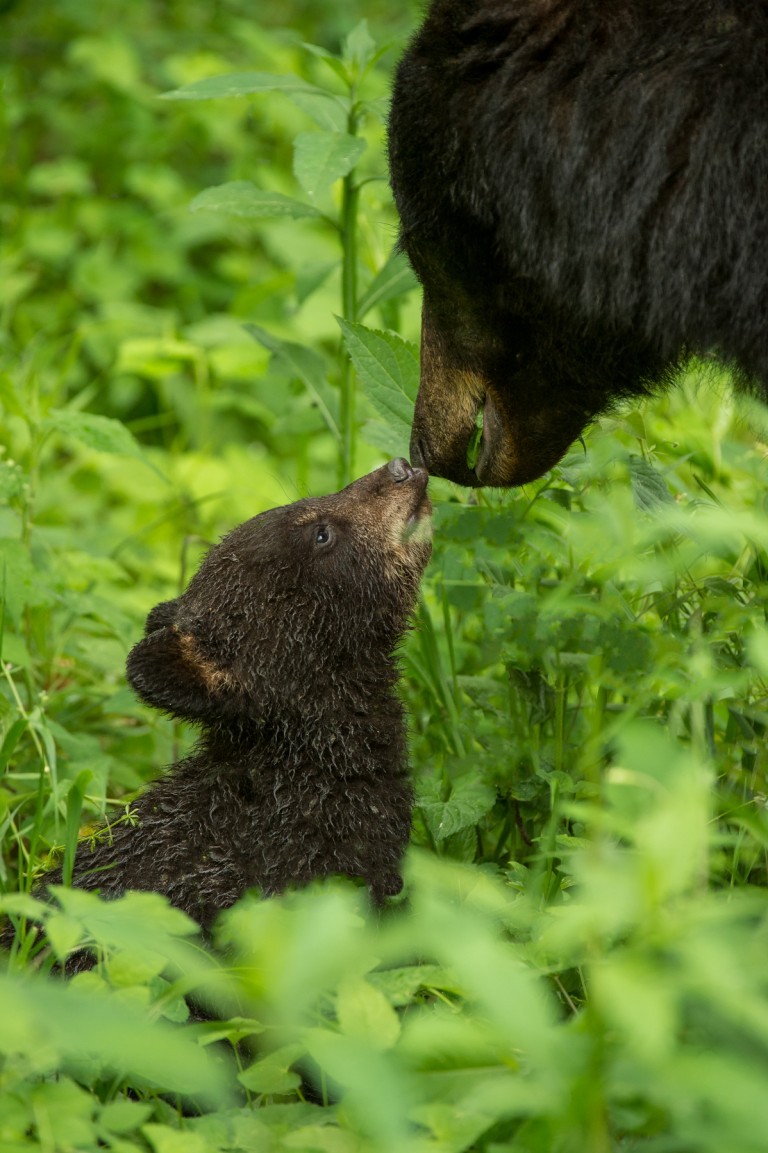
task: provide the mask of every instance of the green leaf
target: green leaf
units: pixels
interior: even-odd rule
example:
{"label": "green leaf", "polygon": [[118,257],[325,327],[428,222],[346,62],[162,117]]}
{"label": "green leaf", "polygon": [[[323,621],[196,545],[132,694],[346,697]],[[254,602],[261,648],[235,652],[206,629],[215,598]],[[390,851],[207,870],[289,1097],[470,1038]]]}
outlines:
{"label": "green leaf", "polygon": [[25,717],[19,717],[11,725],[5,735],[0,750],[0,772],[4,771],[20,738],[26,730],[29,720]]}
{"label": "green leaf", "polygon": [[32,561],[27,550],[21,542],[15,539],[0,538],[0,601],[4,601],[9,615],[14,621],[18,621],[24,608],[28,606],[46,606],[55,603],[58,589],[58,584],[54,574],[49,571],[38,569]]}
{"label": "green leaf", "polygon": [[4,1092],[1,1099],[0,1112],[0,1147],[8,1153],[29,1153],[30,1147],[28,1140],[28,1134],[31,1120],[29,1104],[26,1099],[29,1092],[29,1086],[25,1090],[20,1087],[16,1094],[12,1096],[9,1092]]}
{"label": "green leaf", "polygon": [[302,47],[311,54],[322,60],[347,87],[350,87],[350,78],[348,70],[345,64],[338,56],[321,46],[308,42],[303,42]]}
{"label": "green leaf", "polygon": [[382,303],[405,294],[420,285],[405,255],[398,250],[394,250],[359,299],[357,309],[358,321],[362,319],[371,309]]}
{"label": "green leaf", "polygon": [[295,284],[296,299],[300,305],[307,299],[321,286],[326,282],[329,277],[338,267],[337,261],[312,264],[304,264],[297,272]]}
{"label": "green leaf", "polygon": [[362,138],[339,132],[306,132],[298,135],[294,142],[294,172],[299,182],[310,197],[315,197],[329,188],[334,182],[348,174],[354,167],[366,149],[366,142]]}
{"label": "green leaf", "polygon": [[244,1039],[264,1032],[266,1027],[254,1018],[238,1017],[234,1017],[223,1020],[200,1022],[198,1026],[199,1030],[198,1036],[200,1044],[207,1045],[225,1039],[235,1045]]}
{"label": "green leaf", "polygon": [[104,1106],[99,1114],[99,1121],[102,1127],[111,1133],[126,1133],[137,1128],[145,1122],[152,1113],[152,1106],[129,1100],[115,1100]]}
{"label": "green leaf", "polygon": [[62,875],[65,884],[69,884],[71,880],[77,844],[83,801],[89,784],[93,778],[93,773],[88,769],[83,769],[71,784],[67,796],[65,843],[64,857],[62,867]]}
{"label": "green leaf", "polygon": [[257,1093],[273,1095],[291,1093],[301,1085],[301,1077],[289,1067],[306,1053],[302,1044],[290,1044],[279,1049],[250,1066],[238,1075],[238,1080],[248,1089]]}
{"label": "green leaf", "polygon": [[38,1126],[44,1131],[50,1129],[55,1123],[56,1143],[59,1149],[94,1148],[92,1118],[94,1110],[94,1100],[91,1094],[65,1077],[57,1081],[50,1081],[35,1085],[31,1094],[32,1113]]}
{"label": "green leaf", "polygon": [[380,421],[370,420],[365,421],[361,429],[361,436],[369,445],[377,449],[390,458],[397,457],[408,457],[410,452],[410,438],[407,428],[398,427],[397,431],[390,425]]}
{"label": "green leaf", "polygon": [[29,414],[9,374],[5,373],[0,373],[0,402],[7,412],[26,420],[29,418]]}
{"label": "green leaf", "polygon": [[270,351],[278,368],[301,381],[317,405],[330,432],[340,442],[340,436],[338,418],[338,398],[327,383],[326,374],[327,369],[324,359],[317,353],[305,346],[280,340],[254,324],[247,324],[243,327],[255,340]]}
{"label": "green leaf", "polygon": [[290,94],[291,102],[302,111],[313,119],[322,129],[337,133],[345,132],[348,124],[349,114],[349,101],[344,97],[321,92],[300,91]]}
{"label": "green leaf", "polygon": [[203,1135],[186,1130],[180,1131],[165,1125],[150,1123],[143,1126],[142,1131],[152,1146],[154,1153],[211,1153],[211,1146]]}
{"label": "green leaf", "polygon": [[750,660],[763,675],[768,677],[768,630],[759,628],[756,623],[747,638],[746,647]]}
{"label": "green leaf", "polygon": [[45,902],[37,899],[25,893],[9,893],[0,895],[0,911],[6,914],[11,914],[40,921],[47,919],[51,912],[51,906]]}
{"label": "green leaf", "polygon": [[400,1035],[400,1022],[395,1010],[381,991],[362,979],[351,977],[342,982],[338,992],[336,1006],[340,1028],[345,1035],[367,1041],[375,1048],[388,1049],[395,1045]]}
{"label": "green leaf", "polygon": [[206,78],[162,94],[159,98],[167,100],[206,100],[236,97],[266,92],[301,93],[328,95],[323,90],[294,75],[284,75],[259,72],[244,72],[227,74]]}
{"label": "green leaf", "polygon": [[476,824],[494,805],[496,798],[496,790],[484,784],[470,773],[452,782],[449,798],[444,801],[424,794],[417,800],[417,804],[432,835],[436,841],[442,841],[460,831]]}
{"label": "green leaf", "polygon": [[390,427],[400,435],[409,438],[414,406],[419,382],[419,363],[417,348],[392,332],[381,332],[337,317],[348,350],[368,398]]}
{"label": "green leaf", "polygon": [[161,953],[153,952],[145,947],[140,949],[121,949],[111,954],[106,963],[105,973],[114,988],[129,988],[140,985],[146,985],[162,972],[166,964],[166,959]]}
{"label": "green leaf", "polygon": [[413,1082],[409,1080],[402,1065],[393,1060],[390,1052],[384,1052],[357,1038],[339,1034],[320,1028],[308,1028],[304,1034],[307,1049],[311,1056],[328,1075],[348,1091],[344,1104],[345,1112],[348,1107],[358,1126],[362,1123],[365,1131],[374,1133],[378,1136],[374,1147],[381,1150],[400,1150],[412,1146],[412,1126],[407,1116],[408,1100]]}
{"label": "green leaf", "polygon": [[224,1089],[223,1070],[183,1032],[161,1022],[150,1024],[141,1013],[109,994],[97,996],[75,987],[50,980],[29,972],[22,979],[0,976],[0,1051],[7,1054],[27,1055],[34,1061],[40,1048],[40,1038],[44,1037],[46,1049],[55,1060],[61,1057],[98,1057],[117,1070],[144,1077],[167,1092],[199,1093],[210,1100]]}
{"label": "green leaf", "polygon": [[633,494],[637,505],[643,511],[651,512],[658,509],[660,505],[674,503],[674,499],[662,474],[651,464],[642,457],[635,455],[630,455],[628,463]]}
{"label": "green leaf", "polygon": [[500,1118],[492,1113],[476,1112],[465,1107],[457,1108],[455,1104],[434,1102],[428,1105],[422,1105],[413,1111],[413,1120],[430,1129],[435,1138],[435,1148],[440,1149],[442,1153],[457,1153],[470,1148],[490,1148],[476,1143],[478,1138]]}
{"label": "green leaf", "polygon": [[83,930],[80,922],[63,914],[54,913],[46,921],[46,933],[56,955],[59,960],[63,960],[69,953],[79,945],[83,937]]}
{"label": "green leaf", "polygon": [[81,412],[68,409],[52,409],[47,418],[41,422],[41,427],[47,430],[54,431],[78,441],[87,447],[99,452],[128,455],[147,463],[140,446],[126,426],[118,420],[87,412]]}
{"label": "green leaf", "polygon": [[170,905],[164,896],[153,892],[130,891],[117,900],[104,901],[91,892],[82,889],[51,886],[57,899],[67,914],[79,918],[98,944],[129,950],[151,950],[151,945],[167,934],[173,937],[193,936],[199,927],[184,912]]}
{"label": "green leaf", "polygon": [[366,66],[373,58],[376,50],[376,44],[369,31],[367,20],[362,19],[350,32],[345,38],[343,48],[343,59],[349,65],[355,67],[362,73]]}
{"label": "green leaf", "polygon": [[367,980],[376,988],[383,992],[391,1005],[404,1006],[413,1001],[416,995],[421,989],[442,988],[454,988],[441,966],[430,964],[422,964],[398,968],[372,971],[367,976]]}
{"label": "green leaf", "polygon": [[236,181],[206,189],[195,197],[190,204],[190,210],[194,212],[205,210],[246,218],[290,217],[295,219],[319,217],[323,215],[313,206],[277,192],[261,190],[248,181]]}
{"label": "green leaf", "polygon": [[[363,101],[363,108],[367,114],[381,121],[386,123],[389,116],[391,103],[389,97],[381,97],[374,99]],[[386,47],[381,54],[389,50],[389,46]]]}
{"label": "green leaf", "polygon": [[343,1130],[329,1124],[316,1124],[304,1126],[291,1132],[282,1138],[281,1144],[285,1149],[296,1150],[302,1153],[360,1153],[363,1147],[358,1135],[347,1130]]}

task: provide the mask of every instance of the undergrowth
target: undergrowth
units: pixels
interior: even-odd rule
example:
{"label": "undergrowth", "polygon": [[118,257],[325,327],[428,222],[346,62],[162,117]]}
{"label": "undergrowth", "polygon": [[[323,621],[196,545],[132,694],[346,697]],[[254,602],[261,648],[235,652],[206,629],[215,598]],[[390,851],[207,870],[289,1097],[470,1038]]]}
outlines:
{"label": "undergrowth", "polygon": [[[691,363],[675,392],[600,421],[547,478],[512,493],[467,492],[433,479],[435,552],[402,661],[417,798],[405,901],[375,919],[357,889],[340,881],[264,903],[252,895],[222,918],[215,949],[203,950],[191,922],[150,893],[111,903],[61,886],[48,904],[31,895],[35,877],[57,852],[68,875],[78,837],[131,817],[131,797],[195,736],[140,707],[126,687],[122,666],[151,606],[180,592],[207,544],[247,516],[309,492],[325,493],[406,449],[418,374],[419,292],[396,246],[381,140],[393,51],[381,52],[367,27],[312,5],[285,11],[302,33],[259,29],[240,0],[221,5],[205,22],[186,7],[106,4],[92,14],[59,0],[44,38],[30,9],[8,9],[3,172],[0,517],[1,648],[0,705],[0,905],[17,930],[0,988],[0,1150],[137,1152],[518,1153],[758,1153],[768,1146],[767,858],[768,579],[765,410],[736,404],[716,365]],[[55,965],[84,942],[97,954],[96,968],[63,982]]]}

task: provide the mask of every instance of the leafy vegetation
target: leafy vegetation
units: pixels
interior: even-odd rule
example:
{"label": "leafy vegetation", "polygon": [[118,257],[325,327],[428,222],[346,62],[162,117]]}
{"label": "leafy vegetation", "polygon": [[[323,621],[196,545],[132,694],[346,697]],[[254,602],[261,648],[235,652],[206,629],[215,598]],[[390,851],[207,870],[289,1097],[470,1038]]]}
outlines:
{"label": "leafy vegetation", "polygon": [[[418,799],[405,905],[375,920],[358,889],[341,881],[267,903],[249,897],[222,919],[216,950],[202,950],[189,920],[151,893],[112,902],[60,886],[49,905],[30,895],[35,876],[58,851],[68,876],[78,835],[131,817],[130,796],[194,737],[140,707],[125,687],[122,664],[151,606],[181,589],[208,542],[252,514],[307,492],[327,492],[406,448],[417,379],[418,292],[394,245],[397,227],[385,179],[382,121],[392,60],[349,11],[306,5],[281,12],[301,33],[258,27],[240,0],[198,10],[180,3],[85,6],[56,0],[42,25],[32,7],[6,5],[0,375],[0,576],[2,596],[0,703],[0,905],[17,930],[0,988],[0,1149],[211,1153],[262,1150],[338,1153],[609,1153],[759,1153],[768,1130],[767,856],[768,584],[765,411],[738,408],[714,365],[691,365],[674,394],[602,420],[549,477],[514,493],[468,493],[434,480],[435,553],[403,664]],[[98,966],[64,983],[51,970],[83,942],[95,949]],[[381,45],[391,14],[368,7]]]}

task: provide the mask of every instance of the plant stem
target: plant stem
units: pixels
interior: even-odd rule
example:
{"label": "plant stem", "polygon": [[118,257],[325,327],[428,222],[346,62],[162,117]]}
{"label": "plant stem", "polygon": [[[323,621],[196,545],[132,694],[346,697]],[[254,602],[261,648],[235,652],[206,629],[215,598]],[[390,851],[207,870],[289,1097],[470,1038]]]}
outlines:
{"label": "plant stem", "polygon": [[[342,317],[352,323],[357,319],[357,216],[360,190],[353,169],[343,179],[340,229],[342,249]],[[341,441],[338,472],[339,488],[349,484],[353,477],[355,448],[355,396],[353,370],[349,356],[343,353],[341,365],[341,378],[340,419]],[[358,110],[353,87],[350,93],[350,110],[348,116],[347,130],[350,136],[357,135],[358,121]]]}

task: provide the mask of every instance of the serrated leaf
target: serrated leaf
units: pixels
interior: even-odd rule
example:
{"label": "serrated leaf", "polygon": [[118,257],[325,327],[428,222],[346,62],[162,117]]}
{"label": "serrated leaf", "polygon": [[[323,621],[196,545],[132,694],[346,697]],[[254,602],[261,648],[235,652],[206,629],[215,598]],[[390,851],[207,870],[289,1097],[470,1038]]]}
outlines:
{"label": "serrated leaf", "polygon": [[365,394],[390,427],[400,436],[409,439],[414,406],[419,382],[419,363],[417,348],[392,332],[383,332],[337,318],[343,334],[345,343],[360,378]]}
{"label": "serrated leaf", "polygon": [[340,985],[337,996],[336,1007],[340,1028],[345,1035],[366,1041],[375,1048],[382,1049],[390,1048],[397,1042],[400,1032],[400,1022],[396,1012],[382,992],[361,978],[349,978]]}
{"label": "serrated leaf", "polygon": [[254,324],[247,324],[243,327],[255,340],[272,353],[277,366],[302,382],[316,403],[330,432],[340,442],[340,436],[338,418],[338,398],[327,383],[325,361],[318,353],[302,345],[280,340]]}
{"label": "serrated leaf", "polygon": [[653,511],[663,504],[673,503],[674,499],[661,473],[651,464],[643,458],[635,455],[630,455],[628,464],[633,493],[637,506],[644,511]]}
{"label": "serrated leaf", "polygon": [[337,133],[345,132],[348,124],[349,112],[349,101],[342,97],[318,91],[298,91],[290,94],[291,102],[312,119],[324,130]]}
{"label": "serrated leaf", "polygon": [[57,592],[57,582],[53,573],[37,569],[33,563],[26,548],[19,540],[8,538],[0,538],[0,601],[4,602],[12,619],[17,622],[25,606],[45,606],[55,603]]}
{"label": "serrated leaf", "polygon": [[65,409],[53,409],[42,423],[42,428],[61,433],[78,441],[87,447],[96,451],[114,454],[122,454],[137,458],[147,463],[140,446],[126,426],[117,420],[96,414]]}
{"label": "serrated leaf", "polygon": [[472,775],[467,775],[452,782],[449,798],[445,801],[423,796],[417,800],[417,804],[432,835],[436,841],[441,841],[476,824],[494,805],[496,798],[495,789],[479,781]]}
{"label": "serrated leaf", "polygon": [[418,281],[404,253],[394,250],[388,259],[373,279],[358,301],[357,315],[360,321],[373,308],[382,303],[402,295],[418,287]]}
{"label": "serrated leaf", "polygon": [[438,964],[423,964],[384,970],[374,970],[368,974],[367,979],[374,987],[382,991],[393,1006],[404,1006],[413,1001],[419,990],[426,988],[436,988],[453,987],[445,972]]}
{"label": "serrated leaf", "polygon": [[341,132],[304,132],[295,137],[293,168],[297,179],[309,196],[314,198],[350,172],[366,149],[366,142],[361,138]]}
{"label": "serrated leaf", "polygon": [[383,421],[365,421],[361,429],[361,436],[367,444],[379,450],[389,457],[408,457],[410,453],[410,447],[408,430],[398,426],[398,431]]}
{"label": "serrated leaf", "polygon": [[259,72],[244,72],[220,75],[203,79],[162,94],[160,98],[166,100],[204,100],[237,97],[245,95],[279,91],[288,94],[297,93],[314,93],[327,96],[323,90],[294,75],[274,74]]}
{"label": "serrated leaf", "polygon": [[305,218],[316,218],[323,215],[315,207],[277,192],[259,189],[249,181],[236,181],[206,189],[197,195],[190,204],[190,211],[212,211],[244,218],[265,218],[288,217],[296,219]]}

